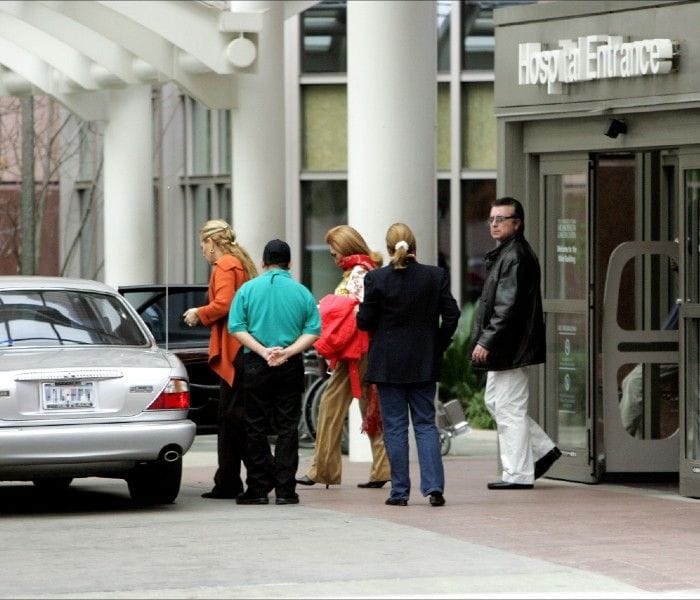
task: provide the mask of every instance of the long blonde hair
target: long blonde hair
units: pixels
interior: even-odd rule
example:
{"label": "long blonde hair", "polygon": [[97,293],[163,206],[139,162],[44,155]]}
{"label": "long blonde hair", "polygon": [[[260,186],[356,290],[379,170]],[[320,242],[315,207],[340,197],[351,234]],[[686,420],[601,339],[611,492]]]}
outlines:
{"label": "long blonde hair", "polygon": [[225,220],[219,219],[210,220],[203,224],[199,231],[200,241],[203,242],[207,239],[211,239],[214,244],[224,253],[233,255],[240,260],[249,279],[257,276],[258,272],[255,264],[248,253],[236,240],[236,236],[234,230]]}
{"label": "long blonde hair", "polygon": [[325,237],[325,242],[341,255],[346,257],[358,254],[363,254],[368,256],[377,266],[381,266],[383,262],[383,258],[381,253],[370,250],[365,240],[357,230],[348,225],[338,225],[328,230]]}
{"label": "long blonde hair", "polygon": [[396,269],[405,269],[409,258],[415,259],[416,249],[416,241],[413,233],[409,226],[403,223],[394,223],[388,229],[386,235],[386,246],[395,270]]}

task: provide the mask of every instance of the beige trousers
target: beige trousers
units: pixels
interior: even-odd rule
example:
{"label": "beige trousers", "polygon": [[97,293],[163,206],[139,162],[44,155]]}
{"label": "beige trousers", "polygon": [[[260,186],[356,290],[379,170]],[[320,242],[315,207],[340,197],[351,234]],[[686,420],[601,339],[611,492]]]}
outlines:
{"label": "beige trousers", "polygon": [[[348,366],[346,362],[338,362],[332,373],[320,403],[319,409],[314,459],[307,476],[315,482],[331,485],[341,484],[342,457],[341,445],[343,426],[352,398]],[[390,481],[390,467],[384,444],[382,432],[369,437],[373,459],[369,479],[371,481]],[[358,401],[363,420],[367,409],[367,385],[364,381],[367,364],[366,355],[360,362],[360,376],[363,383],[363,396]]]}

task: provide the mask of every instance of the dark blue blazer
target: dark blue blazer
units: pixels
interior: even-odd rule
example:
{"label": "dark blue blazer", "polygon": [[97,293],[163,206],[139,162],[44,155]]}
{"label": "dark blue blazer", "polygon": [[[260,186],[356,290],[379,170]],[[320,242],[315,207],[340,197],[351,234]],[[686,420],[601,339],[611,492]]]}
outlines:
{"label": "dark blue blazer", "polygon": [[430,382],[439,380],[442,354],[449,344],[458,323],[460,312],[457,304],[450,290],[448,273],[444,269],[411,261],[406,269],[396,270],[392,264],[368,272],[364,280],[364,300],[360,305],[357,320],[358,328],[371,333],[366,380],[375,383],[392,383],[397,384]]}

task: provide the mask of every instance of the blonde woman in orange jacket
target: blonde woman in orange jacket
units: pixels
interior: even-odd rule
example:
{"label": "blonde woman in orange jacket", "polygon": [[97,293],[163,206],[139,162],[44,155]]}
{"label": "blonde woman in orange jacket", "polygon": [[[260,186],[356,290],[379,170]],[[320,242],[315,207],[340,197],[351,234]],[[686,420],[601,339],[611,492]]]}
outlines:
{"label": "blonde woman in orange jacket", "polygon": [[201,250],[204,257],[212,267],[208,292],[208,305],[190,308],[183,314],[186,324],[194,326],[200,323],[210,329],[209,366],[220,378],[220,393],[218,413],[218,434],[217,443],[218,467],[214,477],[214,488],[202,494],[203,498],[232,499],[244,491],[240,474],[241,462],[245,462],[245,449],[246,441],[243,420],[243,404],[239,395],[243,370],[241,344],[228,332],[227,325],[229,310],[236,291],[247,281],[257,275],[257,270],[246,250],[237,243],[234,231],[226,221],[218,219],[208,221],[202,226],[199,233]]}

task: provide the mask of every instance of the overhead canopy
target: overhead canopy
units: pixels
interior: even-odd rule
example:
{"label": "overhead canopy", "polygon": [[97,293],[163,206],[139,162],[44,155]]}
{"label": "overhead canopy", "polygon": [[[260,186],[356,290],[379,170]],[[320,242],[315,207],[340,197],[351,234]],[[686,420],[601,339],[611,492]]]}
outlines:
{"label": "overhead canopy", "polygon": [[[171,81],[211,108],[235,108],[236,72],[256,72],[256,37],[264,28],[264,11],[237,8],[237,3],[169,0],[112,1],[33,0],[0,2],[0,96],[35,94],[49,94],[85,120],[105,119],[105,90],[149,83]],[[306,9],[316,2],[285,2],[285,17]],[[255,3],[245,2],[244,7]]]}

